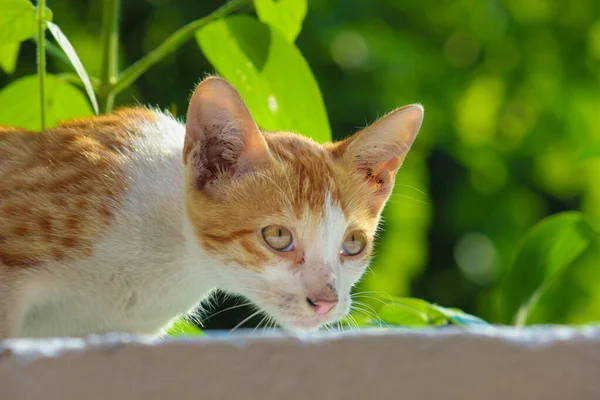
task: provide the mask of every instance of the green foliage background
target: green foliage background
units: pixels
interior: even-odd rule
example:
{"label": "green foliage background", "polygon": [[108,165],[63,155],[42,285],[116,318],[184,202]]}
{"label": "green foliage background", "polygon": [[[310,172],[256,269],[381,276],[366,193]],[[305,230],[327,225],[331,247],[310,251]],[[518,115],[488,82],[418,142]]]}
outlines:
{"label": "green foliage background", "polygon": [[[406,0],[256,0],[237,10],[245,14],[217,19],[198,30],[192,38],[126,86],[107,79],[102,36],[103,2],[87,0],[49,0],[47,14],[69,39],[91,79],[103,111],[110,97],[106,89],[117,83],[116,106],[137,103],[156,105],[184,117],[192,88],[207,73],[218,72],[237,86],[263,129],[292,129],[320,140],[341,139],[398,106],[419,101],[425,106],[426,116],[420,135],[398,176],[396,189],[385,213],[385,223],[373,265],[358,289],[359,311],[354,322],[375,310],[385,322],[421,326],[455,319],[457,311],[424,304],[410,296],[464,310],[493,323],[588,323],[600,320],[600,255],[598,233],[600,222],[600,3],[593,0],[460,0],[454,1]],[[0,24],[0,124],[39,128],[35,41],[26,40],[36,33],[36,20],[9,18],[5,12]],[[136,72],[126,68],[153,50],[177,29],[218,9],[224,2],[214,0],[123,0],[121,6],[120,36],[118,42],[118,71]],[[93,114],[92,107],[67,57],[49,40],[46,125],[67,117]],[[250,314],[248,309],[240,307],[205,320],[206,328],[231,328]],[[26,0],[0,0],[3,7],[18,3]],[[235,301],[222,301],[221,308],[233,305]]]}

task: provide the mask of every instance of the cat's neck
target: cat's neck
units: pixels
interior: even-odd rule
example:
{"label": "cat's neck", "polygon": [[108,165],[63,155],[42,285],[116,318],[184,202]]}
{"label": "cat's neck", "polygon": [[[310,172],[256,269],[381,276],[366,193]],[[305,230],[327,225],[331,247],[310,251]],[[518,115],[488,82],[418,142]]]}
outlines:
{"label": "cat's neck", "polygon": [[[176,242],[182,240],[184,211],[182,150],[185,131],[185,127],[174,119],[161,113],[155,113],[155,119],[137,122],[132,128],[135,132],[136,137],[131,146],[131,152],[124,154],[125,160],[123,164],[124,174],[127,178],[127,190],[121,213],[129,220],[128,227],[133,228],[130,217],[135,215],[133,226],[136,221],[145,228],[143,233],[146,239],[156,240],[161,237]],[[117,225],[121,222],[117,216]]]}
{"label": "cat's neck", "polygon": [[[219,284],[214,273],[214,262],[200,248],[197,237],[192,233],[186,212],[184,193],[184,168],[182,154],[185,132],[185,126],[170,116],[157,112],[154,121],[142,122],[136,126],[138,137],[132,147],[134,151],[129,154],[125,167],[129,182],[126,196],[120,212],[116,217],[113,233],[106,236],[112,240],[104,250],[109,252],[111,247],[118,247],[120,241],[127,244],[122,246],[132,251],[132,267],[141,263],[150,263],[154,268],[145,268],[145,274],[152,274],[156,269],[156,280],[152,280],[158,288],[163,288],[166,283],[162,278],[164,268],[171,268],[176,271],[174,279],[170,279],[169,286],[178,287],[181,292],[182,302],[197,300],[202,291],[207,290]],[[190,286],[190,293],[182,286]]]}

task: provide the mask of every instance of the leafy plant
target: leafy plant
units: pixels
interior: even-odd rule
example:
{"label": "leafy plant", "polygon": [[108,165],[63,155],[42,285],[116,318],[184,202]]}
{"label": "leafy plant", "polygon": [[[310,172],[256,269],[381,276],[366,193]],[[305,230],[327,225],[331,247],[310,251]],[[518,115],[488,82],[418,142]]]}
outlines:
{"label": "leafy plant", "polygon": [[[17,126],[29,129],[38,129],[42,123],[40,109],[34,106],[40,104],[41,93],[38,75],[31,75],[19,79],[4,88],[0,93],[0,120],[3,125]],[[47,75],[45,81],[45,123],[54,124],[64,119],[87,116],[93,113],[84,94],[77,88],[55,75]]]}
{"label": "leafy plant", "polygon": [[[306,61],[293,42],[299,31],[306,11],[306,1],[296,0],[282,2],[256,1],[257,11],[263,23],[250,16],[226,17],[252,2],[248,0],[232,0],[214,12],[179,29],[155,49],[121,72],[117,70],[119,5],[119,0],[105,0],[104,5],[103,28],[103,55],[100,77],[89,77],[74,48],[58,25],[52,23],[52,12],[44,6],[44,0],[40,0],[36,8],[29,0],[0,0],[3,12],[0,18],[0,54],[4,54],[2,66],[6,73],[13,73],[20,42],[29,39],[36,40],[38,47],[38,88],[33,87],[30,76],[14,82],[0,93],[3,108],[0,123],[31,129],[43,129],[69,117],[78,117],[92,114],[92,109],[81,105],[71,76],[54,76],[47,73],[45,65],[47,28],[59,46],[48,47],[53,55],[71,63],[79,79],[78,84],[84,86],[94,113],[111,111],[116,96],[128,87],[148,69],[195,36],[205,54],[220,74],[236,85],[246,100],[250,109],[261,126],[267,129],[298,129],[320,141],[331,140],[331,131],[318,85]],[[38,98],[40,106],[37,119],[23,117],[24,104],[12,104],[13,99]],[[78,98],[72,106],[66,101],[57,106],[54,100],[57,96],[61,98]]]}
{"label": "leafy plant", "polygon": [[344,325],[350,327],[392,327],[396,326],[416,328],[449,325],[469,326],[476,325],[488,325],[481,319],[454,308],[446,308],[426,301],[422,299],[406,297],[395,297],[383,294],[375,295],[356,293],[355,297],[366,297],[376,301],[372,306],[356,300],[352,312],[343,321]]}
{"label": "leafy plant", "polygon": [[[544,219],[525,236],[517,250],[514,260],[505,278],[502,294],[506,321],[512,320],[518,326],[538,322],[568,323],[571,318],[599,297],[600,276],[598,244],[600,236],[589,224],[581,212],[563,212]],[[586,311],[586,318],[596,318],[600,321],[600,315],[592,315]]]}
{"label": "leafy plant", "polygon": [[218,20],[197,31],[197,39],[201,49],[218,72],[236,86],[247,103],[258,124],[266,130],[296,130],[310,136],[317,141],[323,142],[331,140],[331,133],[324,105],[318,85],[306,61],[295,45],[287,40],[276,28],[263,24],[250,16],[240,15]]}

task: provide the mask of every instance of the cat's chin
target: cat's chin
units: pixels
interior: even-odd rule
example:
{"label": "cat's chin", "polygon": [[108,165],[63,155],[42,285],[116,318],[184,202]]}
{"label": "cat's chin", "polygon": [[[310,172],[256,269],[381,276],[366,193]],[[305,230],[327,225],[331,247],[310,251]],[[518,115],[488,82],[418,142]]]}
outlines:
{"label": "cat's chin", "polygon": [[312,332],[316,331],[324,325],[324,323],[309,323],[305,321],[288,321],[281,324],[286,331],[293,333],[305,333]]}
{"label": "cat's chin", "polygon": [[326,317],[316,316],[317,317],[310,318],[296,319],[281,321],[279,322],[282,327],[288,331],[295,333],[303,333],[316,331],[320,328],[327,324],[336,321],[331,318]]}

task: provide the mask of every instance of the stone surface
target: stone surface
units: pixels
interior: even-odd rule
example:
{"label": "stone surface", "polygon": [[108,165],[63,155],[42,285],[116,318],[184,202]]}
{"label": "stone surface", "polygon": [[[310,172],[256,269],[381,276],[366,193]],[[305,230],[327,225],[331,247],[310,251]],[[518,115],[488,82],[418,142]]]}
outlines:
{"label": "stone surface", "polygon": [[566,399],[600,399],[600,328],[570,329],[558,327],[541,327],[524,329],[483,327],[469,330],[454,328],[415,330],[385,330],[319,334],[296,337],[282,335],[258,336],[224,334],[196,339],[159,339],[113,335],[81,339],[25,340],[6,341],[0,346],[0,400],[137,399],[323,399]]}

